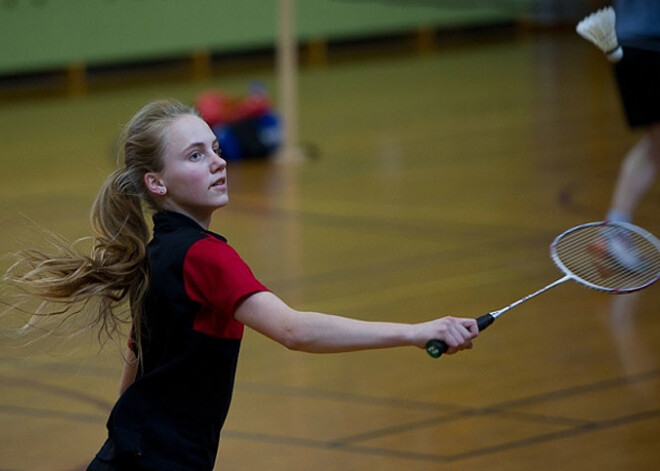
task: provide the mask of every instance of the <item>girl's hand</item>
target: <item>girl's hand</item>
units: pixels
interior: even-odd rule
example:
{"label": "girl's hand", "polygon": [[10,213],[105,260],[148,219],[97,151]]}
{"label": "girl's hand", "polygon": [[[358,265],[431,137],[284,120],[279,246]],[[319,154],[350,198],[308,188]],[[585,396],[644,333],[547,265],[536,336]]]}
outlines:
{"label": "girl's hand", "polygon": [[472,340],[477,336],[479,332],[476,320],[471,318],[458,318],[447,316],[432,321],[417,325],[419,332],[416,337],[415,344],[421,348],[425,348],[427,342],[432,339],[440,340],[446,343],[449,348],[446,354],[452,354],[465,349],[471,349],[473,346]]}

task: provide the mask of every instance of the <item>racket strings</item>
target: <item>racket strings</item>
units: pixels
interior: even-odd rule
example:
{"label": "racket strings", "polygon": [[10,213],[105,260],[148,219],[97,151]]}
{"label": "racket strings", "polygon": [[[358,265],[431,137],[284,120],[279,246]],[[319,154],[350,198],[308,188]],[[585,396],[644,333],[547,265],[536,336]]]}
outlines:
{"label": "racket strings", "polygon": [[607,224],[580,227],[573,231],[565,233],[554,242],[553,251],[564,270],[597,289],[614,292],[621,291],[625,292],[638,290],[656,281],[660,275],[660,251],[657,246],[643,235],[625,227]]}

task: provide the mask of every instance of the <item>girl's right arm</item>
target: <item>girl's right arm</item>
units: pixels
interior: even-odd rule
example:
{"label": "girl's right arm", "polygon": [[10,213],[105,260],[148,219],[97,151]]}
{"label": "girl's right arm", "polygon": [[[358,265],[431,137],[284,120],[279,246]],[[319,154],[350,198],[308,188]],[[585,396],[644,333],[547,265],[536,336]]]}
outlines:
{"label": "girl's right arm", "polygon": [[419,324],[411,324],[362,321],[345,317],[313,312],[302,312],[291,308],[271,292],[259,292],[248,297],[235,309],[234,318],[240,322],[293,350],[316,353],[331,353],[400,346],[416,346],[423,349],[429,339],[443,340],[449,347],[448,354],[472,347],[472,339],[478,335],[478,328],[474,319],[446,317]]}

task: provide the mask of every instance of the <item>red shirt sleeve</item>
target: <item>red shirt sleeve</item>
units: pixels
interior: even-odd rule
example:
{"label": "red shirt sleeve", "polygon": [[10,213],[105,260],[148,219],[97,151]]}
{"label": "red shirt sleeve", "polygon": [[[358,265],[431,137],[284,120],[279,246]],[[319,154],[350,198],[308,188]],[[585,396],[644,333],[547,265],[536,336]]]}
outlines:
{"label": "red shirt sleeve", "polygon": [[255,292],[267,291],[266,287],[257,280],[248,266],[233,248],[223,241],[210,236],[194,243],[189,249],[184,260],[183,275],[186,293],[189,298],[202,306],[195,318],[193,329],[219,338],[240,339],[243,333],[243,325],[232,317],[239,302]]}

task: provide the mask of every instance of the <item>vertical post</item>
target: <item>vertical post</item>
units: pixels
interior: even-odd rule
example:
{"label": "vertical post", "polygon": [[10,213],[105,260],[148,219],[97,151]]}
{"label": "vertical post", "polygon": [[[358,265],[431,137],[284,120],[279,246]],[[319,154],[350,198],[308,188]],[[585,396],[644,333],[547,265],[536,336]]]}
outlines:
{"label": "vertical post", "polygon": [[279,0],[278,23],[278,37],[276,53],[276,63],[279,93],[279,100],[283,121],[283,135],[282,144],[277,159],[284,162],[300,160],[304,157],[298,146],[297,75],[298,59],[298,47],[295,26],[295,0]]}

